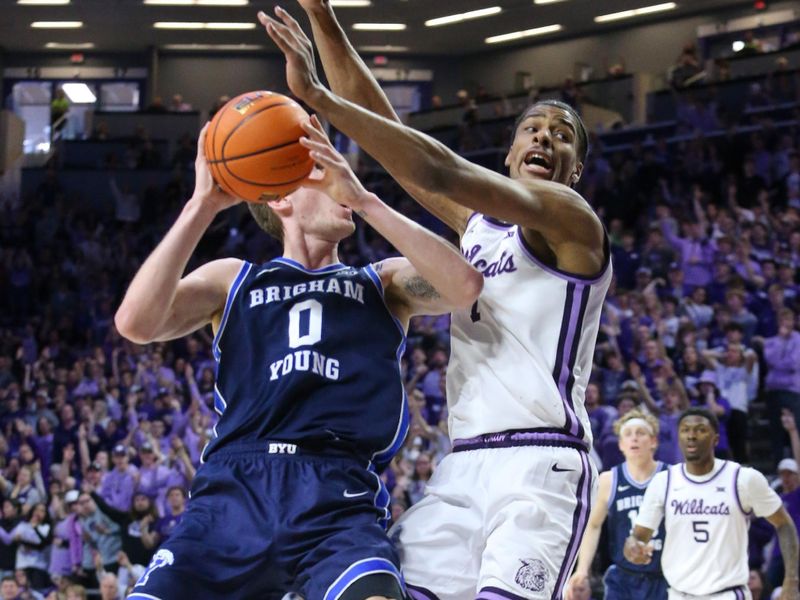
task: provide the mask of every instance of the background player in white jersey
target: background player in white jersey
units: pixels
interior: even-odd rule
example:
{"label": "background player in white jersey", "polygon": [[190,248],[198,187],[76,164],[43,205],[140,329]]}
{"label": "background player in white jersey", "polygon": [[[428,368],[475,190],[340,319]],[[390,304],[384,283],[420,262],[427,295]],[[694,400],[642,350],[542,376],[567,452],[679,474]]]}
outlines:
{"label": "background player in white jersey", "polygon": [[608,540],[612,563],[604,576],[605,600],[665,600],[667,596],[667,585],[660,568],[660,557],[663,540],[663,527],[659,528],[658,535],[654,536],[654,550],[651,563],[644,565],[630,563],[623,555],[624,544],[633,526],[647,486],[656,474],[667,467],[653,458],[658,445],[659,421],[651,415],[634,408],[615,422],[614,429],[619,439],[619,447],[626,461],[601,474],[598,479],[598,497],[592,508],[586,532],[580,547],[576,569],[568,583],[565,595],[565,600],[575,600],[574,589],[583,587],[587,581],[597,549],[604,522],[607,522]]}
{"label": "background player in white jersey", "polygon": [[415,598],[451,600],[482,598],[560,598],[578,551],[597,480],[586,451],[592,434],[582,400],[589,378],[602,303],[611,278],[607,240],[601,222],[586,201],[569,186],[579,180],[587,150],[587,133],[578,115],[567,105],[547,101],[532,105],[520,116],[506,160],[510,178],[466,161],[435,140],[400,124],[385,96],[347,40],[326,1],[299,0],[309,14],[326,73],[336,95],[318,83],[311,44],[297,23],[284,10],[276,9],[277,21],[261,13],[258,17],[286,56],[289,88],[379,162],[414,197],[461,236],[462,251],[485,276],[484,292],[472,308],[452,314],[450,367],[447,376],[450,433],[455,451],[440,463],[423,498],[406,513],[395,530],[403,554],[406,579]]}
{"label": "background player in white jersey", "polygon": [[652,560],[651,539],[663,518],[666,532],[661,563],[669,587],[669,598],[742,599],[751,597],[747,586],[749,571],[747,558],[749,517],[753,515],[765,518],[776,528],[778,539],[785,561],[786,571],[781,600],[797,600],[800,596],[798,589],[798,540],[796,528],[777,495],[760,472],[733,462],[715,459],[714,450],[719,440],[719,425],[716,417],[706,409],[690,408],[682,414],[679,424],[679,443],[686,462],[671,466],[665,471],[656,475],[647,490],[633,530],[625,545],[625,557],[635,564],[646,564]]}

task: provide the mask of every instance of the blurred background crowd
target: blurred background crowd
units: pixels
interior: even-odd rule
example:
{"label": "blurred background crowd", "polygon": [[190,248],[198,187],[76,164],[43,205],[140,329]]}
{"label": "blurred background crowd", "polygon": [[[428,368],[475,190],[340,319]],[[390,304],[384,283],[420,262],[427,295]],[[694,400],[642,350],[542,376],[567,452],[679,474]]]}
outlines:
{"label": "blurred background crowd", "polygon": [[[168,157],[141,127],[127,139],[121,156],[109,151],[101,169],[109,171],[99,190],[68,183],[64,161],[54,158],[36,188],[19,203],[3,202],[0,214],[0,598],[84,599],[88,591],[107,600],[123,597],[180,520],[200,455],[218,417],[212,404],[215,369],[209,329],[173,342],[139,346],[121,338],[113,325],[113,314],[134,272],[164,234],[191,193],[195,147],[189,131]],[[594,438],[593,456],[603,470],[622,462],[612,422],[634,406],[655,414],[661,424],[657,459],[678,463],[677,417],[687,406],[707,406],[723,423],[718,456],[754,465],[773,476],[800,526],[800,438],[796,435],[800,408],[800,105],[798,73],[777,57],[775,70],[763,74],[734,109],[713,87],[726,78],[723,62],[704,78],[689,43],[672,71],[672,127],[619,128],[628,136],[623,144],[601,131],[591,135],[591,152],[578,188],[605,220],[616,275],[605,304],[592,379],[584,395]],[[412,414],[411,433],[383,478],[392,496],[393,519],[419,500],[439,460],[449,451],[446,399],[449,317],[414,318],[402,366]],[[244,207],[221,214],[201,242],[189,268],[223,255],[260,262],[277,255],[280,247],[259,230]],[[480,89],[457,98],[465,110],[448,143],[465,152],[490,149],[508,141],[509,118],[482,122],[476,107],[494,97]],[[751,532],[752,588],[757,599],[782,578],[782,563],[769,528],[754,523]],[[442,225],[425,213],[366,157],[353,163],[369,188],[403,213],[446,236]],[[359,265],[392,255],[393,249],[359,222],[357,234],[341,245],[341,261]],[[168,183],[135,190],[115,179],[118,168],[145,169],[155,166],[172,169]],[[580,110],[581,93],[569,79],[559,94]],[[624,63],[609,71],[609,78],[624,74]],[[99,122],[94,140],[108,140]],[[598,573],[608,558],[599,556]]]}

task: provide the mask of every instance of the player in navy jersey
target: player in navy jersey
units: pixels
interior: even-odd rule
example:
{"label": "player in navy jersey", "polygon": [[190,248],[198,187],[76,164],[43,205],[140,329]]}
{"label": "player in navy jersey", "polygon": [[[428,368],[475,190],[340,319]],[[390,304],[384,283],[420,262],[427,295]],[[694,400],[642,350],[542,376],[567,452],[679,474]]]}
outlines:
{"label": "player in navy jersey", "polygon": [[[175,339],[211,323],[215,333],[213,351],[218,367],[213,399],[219,418],[195,479],[185,514],[137,583],[130,599],[278,599],[290,591],[310,600],[400,600],[405,592],[396,552],[384,530],[390,500],[378,474],[402,443],[408,427],[408,410],[399,367],[409,317],[422,313],[436,314],[472,304],[482,288],[482,278],[451,245],[390,209],[362,186],[315,119],[305,125],[312,157],[321,166],[298,191],[264,205],[248,205],[260,226],[283,241],[283,256],[260,265],[232,258],[213,261],[182,277],[183,270],[203,233],[220,211],[239,202],[215,187],[202,151],[205,127],[198,142],[195,192],[168,233],[136,274],[114,319],[123,336],[138,343]],[[337,243],[354,232],[354,211],[405,255],[359,269],[338,263]]]}
{"label": "player in navy jersey", "polygon": [[653,458],[658,444],[659,422],[650,415],[634,409],[615,422],[614,426],[625,461],[600,474],[598,481],[598,497],[591,511],[586,532],[579,551],[576,569],[568,583],[564,599],[572,600],[573,587],[578,587],[588,580],[591,567],[598,545],[602,527],[606,523],[612,563],[604,576],[605,600],[667,600],[667,585],[660,568],[660,553],[664,535],[662,525],[653,537],[653,560],[647,565],[632,564],[623,556],[624,544],[632,529],[647,486],[654,475],[667,467]]}

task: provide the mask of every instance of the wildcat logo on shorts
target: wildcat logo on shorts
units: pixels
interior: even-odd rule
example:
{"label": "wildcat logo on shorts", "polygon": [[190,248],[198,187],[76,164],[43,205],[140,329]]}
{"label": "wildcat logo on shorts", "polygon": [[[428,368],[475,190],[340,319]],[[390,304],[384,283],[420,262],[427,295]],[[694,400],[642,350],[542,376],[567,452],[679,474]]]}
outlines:
{"label": "wildcat logo on shorts", "polygon": [[161,567],[171,566],[174,562],[174,556],[172,552],[166,549],[159,549],[153,557],[148,567],[137,582],[134,587],[137,587],[146,584],[152,572]]}
{"label": "wildcat logo on shorts", "polygon": [[543,591],[550,578],[550,574],[542,561],[538,559],[529,558],[527,559],[520,559],[522,565],[517,572],[515,578],[515,582],[523,588],[530,591],[537,592]]}

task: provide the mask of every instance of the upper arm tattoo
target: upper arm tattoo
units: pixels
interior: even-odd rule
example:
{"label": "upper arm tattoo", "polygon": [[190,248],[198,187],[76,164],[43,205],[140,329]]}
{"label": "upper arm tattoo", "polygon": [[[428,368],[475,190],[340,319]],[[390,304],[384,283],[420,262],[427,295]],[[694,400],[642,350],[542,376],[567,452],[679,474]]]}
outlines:
{"label": "upper arm tattoo", "polygon": [[424,299],[433,300],[441,298],[439,293],[430,282],[418,275],[406,278],[403,281],[403,288],[408,294],[410,296]]}

